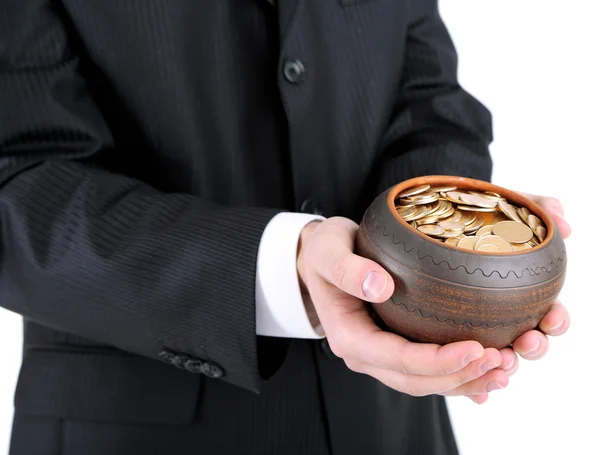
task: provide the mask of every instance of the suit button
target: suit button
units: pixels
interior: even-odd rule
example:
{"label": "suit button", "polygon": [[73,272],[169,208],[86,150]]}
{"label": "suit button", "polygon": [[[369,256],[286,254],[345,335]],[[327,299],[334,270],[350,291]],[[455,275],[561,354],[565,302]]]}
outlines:
{"label": "suit button", "polygon": [[332,358],[336,358],[335,354],[334,354],[329,345],[327,338],[324,338],[320,343],[322,352],[328,357]]}
{"label": "suit button", "polygon": [[185,369],[186,368],[186,364],[190,359],[189,355],[181,354],[180,355],[176,355],[172,362],[172,364],[176,367],[181,369]]}
{"label": "suit button", "polygon": [[311,198],[308,198],[302,202],[300,208],[300,212],[308,214],[312,214],[322,216],[323,214],[322,209],[318,203]]}
{"label": "suit button", "polygon": [[304,77],[306,71],[301,61],[299,60],[288,59],[284,61],[283,66],[283,72],[285,79],[289,82],[293,84],[297,84],[301,82]]}
{"label": "suit button", "polygon": [[168,364],[172,364],[176,356],[176,354],[171,351],[167,350],[164,350],[160,352],[158,356],[161,361]]}
{"label": "suit button", "polygon": [[203,374],[210,378],[219,378],[223,376],[224,375],[224,371],[217,365],[212,363],[206,362],[202,365],[201,371]]}
{"label": "suit button", "polygon": [[200,360],[188,360],[185,365],[185,369],[189,372],[199,374],[197,373],[202,373],[202,369],[204,364],[204,362]]}

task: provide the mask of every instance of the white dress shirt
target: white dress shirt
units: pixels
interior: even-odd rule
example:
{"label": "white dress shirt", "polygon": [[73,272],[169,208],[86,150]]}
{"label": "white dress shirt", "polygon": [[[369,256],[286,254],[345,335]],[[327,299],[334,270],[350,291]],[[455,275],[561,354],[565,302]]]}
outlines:
{"label": "white dress shirt", "polygon": [[313,327],[309,320],[301,293],[296,264],[298,243],[301,231],[308,223],[314,220],[324,220],[322,216],[300,213],[283,212],[278,214],[267,224],[260,241],[257,262],[256,291],[256,329],[257,335],[277,337],[313,339],[324,338],[324,333],[321,327]]}

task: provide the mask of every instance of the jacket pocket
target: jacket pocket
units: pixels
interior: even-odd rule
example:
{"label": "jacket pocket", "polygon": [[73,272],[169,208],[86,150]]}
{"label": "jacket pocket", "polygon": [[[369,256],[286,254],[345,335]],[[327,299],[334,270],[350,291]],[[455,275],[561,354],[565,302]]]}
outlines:
{"label": "jacket pocket", "polygon": [[49,416],[73,420],[106,421],[125,423],[170,424],[187,424],[193,421],[196,413],[202,377],[175,368],[158,361],[124,353],[69,351],[65,349],[45,350],[30,349],[25,351],[15,395],[15,409],[18,413],[40,416]]}

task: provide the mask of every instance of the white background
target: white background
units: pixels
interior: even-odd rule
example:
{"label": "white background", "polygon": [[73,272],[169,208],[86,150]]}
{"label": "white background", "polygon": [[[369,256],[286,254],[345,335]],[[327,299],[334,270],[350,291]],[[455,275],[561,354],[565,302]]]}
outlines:
{"label": "white background", "polygon": [[[460,80],[466,88],[490,108],[494,116],[495,139],[492,150],[495,163],[494,182],[508,188],[557,196],[562,200],[575,234],[567,241],[568,277],[560,299],[572,310],[573,327],[567,335],[551,340],[551,350],[544,359],[534,362],[521,361],[521,367],[505,390],[494,392],[486,405],[478,406],[464,398],[449,399],[449,406],[462,455],[529,454],[600,454],[597,413],[599,408],[597,337],[593,336],[600,313],[597,288],[599,244],[597,230],[600,220],[598,202],[600,146],[597,139],[600,132],[600,41],[599,8],[594,0],[440,0],[443,15],[454,39],[460,56]],[[0,453],[6,455],[12,416],[12,398],[21,356],[21,320],[15,315],[0,309]]]}

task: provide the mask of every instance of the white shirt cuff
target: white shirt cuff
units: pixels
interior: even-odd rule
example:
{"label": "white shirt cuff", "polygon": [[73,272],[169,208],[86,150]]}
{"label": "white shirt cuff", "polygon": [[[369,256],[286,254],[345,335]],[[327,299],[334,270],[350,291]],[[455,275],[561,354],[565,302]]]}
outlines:
{"label": "white shirt cuff", "polygon": [[316,339],[325,337],[321,327],[313,327],[309,320],[301,293],[296,263],[298,242],[302,229],[310,222],[314,220],[324,220],[323,216],[299,213],[284,212],[277,214],[267,225],[260,240],[257,262],[256,291],[256,335],[290,338]]}

